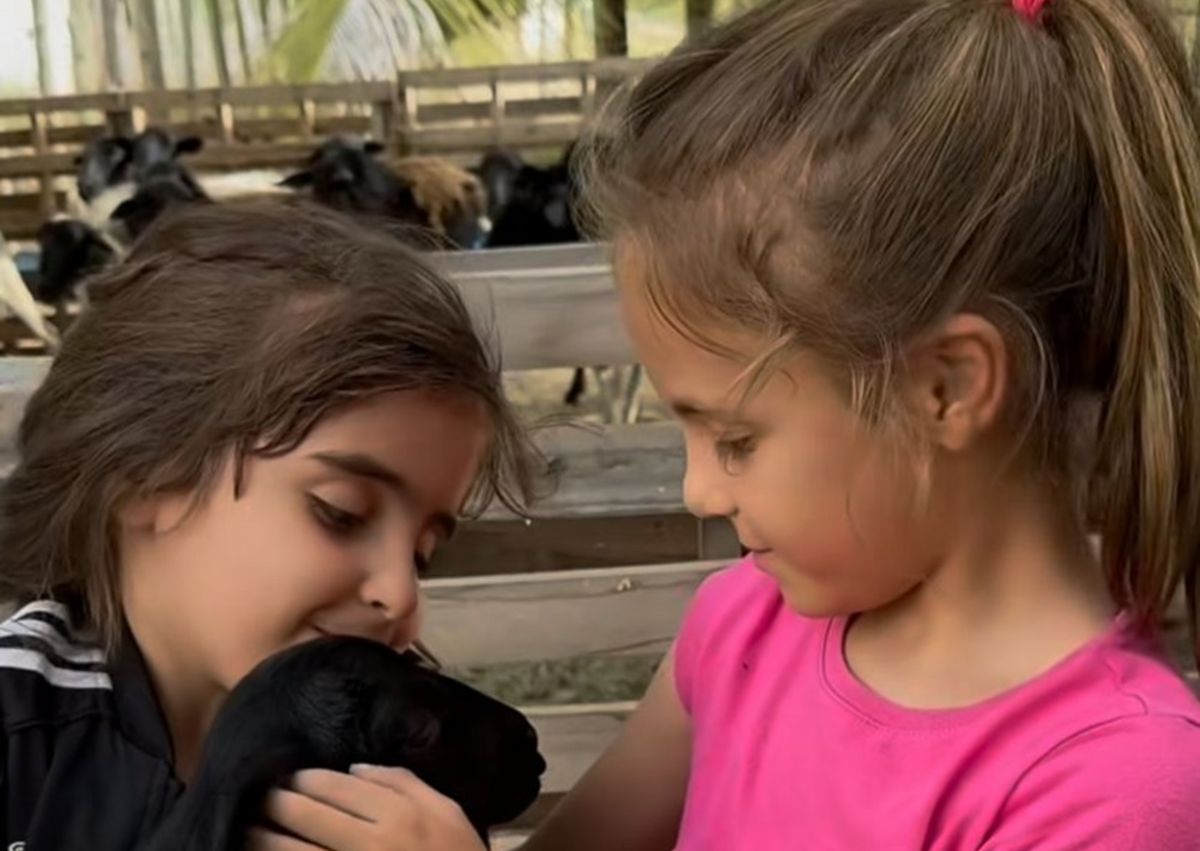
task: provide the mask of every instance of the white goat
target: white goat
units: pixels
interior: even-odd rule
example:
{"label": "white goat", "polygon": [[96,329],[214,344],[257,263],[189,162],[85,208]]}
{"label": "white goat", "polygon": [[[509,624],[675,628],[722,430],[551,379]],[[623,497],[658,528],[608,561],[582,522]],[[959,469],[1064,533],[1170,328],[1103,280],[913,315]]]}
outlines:
{"label": "white goat", "polygon": [[15,261],[2,234],[0,234],[0,316],[16,315],[44,344],[52,355],[58,351],[60,339],[57,329],[47,321],[22,278]]}

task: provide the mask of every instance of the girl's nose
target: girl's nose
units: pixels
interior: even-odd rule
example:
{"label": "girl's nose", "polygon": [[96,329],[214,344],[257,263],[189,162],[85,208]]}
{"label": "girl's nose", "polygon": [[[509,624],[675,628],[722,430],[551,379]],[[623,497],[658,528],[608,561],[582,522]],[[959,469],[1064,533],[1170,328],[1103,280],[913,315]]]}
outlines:
{"label": "girl's nose", "polygon": [[688,511],[698,517],[731,517],[735,512],[736,506],[727,485],[727,474],[713,451],[709,448],[688,446],[687,457],[683,486],[684,501]]}
{"label": "girl's nose", "polygon": [[390,644],[407,644],[414,638],[417,630],[420,600],[415,560],[410,556],[398,564],[395,560],[371,570],[361,586],[362,600],[380,615],[379,635],[375,637]]}

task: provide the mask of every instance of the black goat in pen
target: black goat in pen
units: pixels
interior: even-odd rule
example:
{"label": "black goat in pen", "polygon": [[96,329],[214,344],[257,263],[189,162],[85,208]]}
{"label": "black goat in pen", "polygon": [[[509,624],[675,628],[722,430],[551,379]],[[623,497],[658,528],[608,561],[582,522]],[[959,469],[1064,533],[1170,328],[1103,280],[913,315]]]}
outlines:
{"label": "black goat in pen", "polygon": [[546,762],[539,751],[536,730],[518,710],[428,667],[412,652],[402,654],[362,638],[328,637],[299,644],[265,660],[237,685],[218,714],[204,746],[199,770],[169,815],[139,851],[241,851],[248,829],[259,820],[265,794],[301,768],[344,770],[357,763],[408,768],[430,786],[457,802],[486,845],[488,829],[516,818],[537,799]]}

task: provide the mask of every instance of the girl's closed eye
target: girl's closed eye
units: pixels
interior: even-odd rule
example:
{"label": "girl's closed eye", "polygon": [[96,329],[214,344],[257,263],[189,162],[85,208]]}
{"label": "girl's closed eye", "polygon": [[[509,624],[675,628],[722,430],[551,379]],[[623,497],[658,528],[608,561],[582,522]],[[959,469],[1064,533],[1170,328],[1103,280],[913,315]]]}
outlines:
{"label": "girl's closed eye", "polygon": [[335,504],[329,500],[310,493],[308,497],[311,510],[321,524],[329,531],[338,536],[343,537],[351,535],[363,527],[367,521],[364,515],[344,507]]}
{"label": "girl's closed eye", "polygon": [[756,438],[751,435],[741,435],[734,437],[726,436],[718,437],[715,442],[716,453],[721,460],[727,462],[740,461],[745,459],[754,451],[756,444]]}

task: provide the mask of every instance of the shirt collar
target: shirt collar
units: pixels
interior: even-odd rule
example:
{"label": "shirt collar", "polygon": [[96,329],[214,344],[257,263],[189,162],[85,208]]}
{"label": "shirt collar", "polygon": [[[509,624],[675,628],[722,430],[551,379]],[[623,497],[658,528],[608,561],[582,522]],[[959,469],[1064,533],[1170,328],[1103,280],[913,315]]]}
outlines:
{"label": "shirt collar", "polygon": [[144,751],[173,764],[173,749],[164,713],[155,693],[144,657],[127,623],[123,620],[120,641],[110,665],[118,723],[122,733]]}

